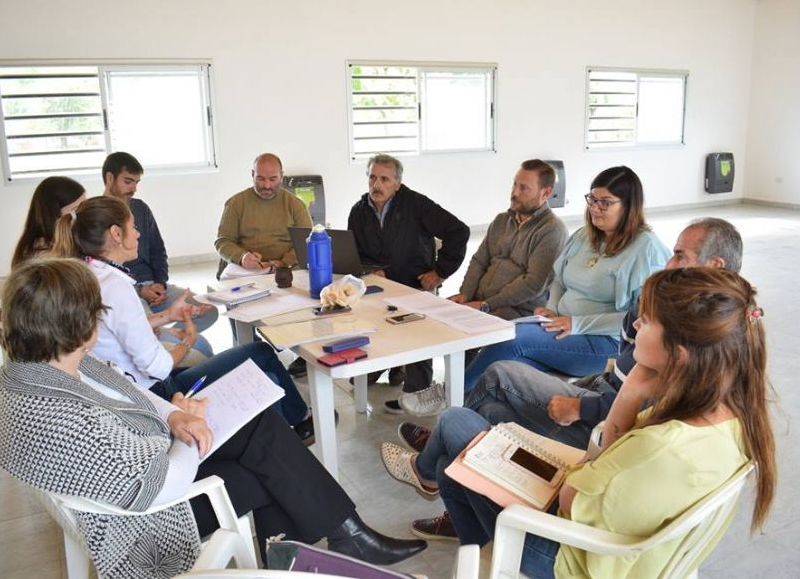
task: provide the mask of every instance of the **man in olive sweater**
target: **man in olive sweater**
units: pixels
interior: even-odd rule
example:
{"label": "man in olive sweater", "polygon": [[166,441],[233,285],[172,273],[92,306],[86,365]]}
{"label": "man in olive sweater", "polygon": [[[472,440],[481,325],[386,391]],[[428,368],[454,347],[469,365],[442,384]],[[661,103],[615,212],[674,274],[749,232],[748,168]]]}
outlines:
{"label": "man in olive sweater", "polygon": [[282,187],[283,172],[281,160],[275,154],[265,153],[255,158],[251,172],[253,185],[236,194],[226,202],[218,229],[215,249],[224,261],[240,265],[246,269],[257,271],[269,267],[294,266],[297,260],[288,231],[289,227],[312,227],[311,219],[307,208],[301,200]]}
{"label": "man in olive sweater", "polygon": [[555,172],[551,166],[539,159],[524,161],[514,177],[509,210],[497,215],[489,227],[486,236],[471,260],[458,294],[449,299],[508,320],[533,314],[535,308],[546,304],[548,288],[553,276],[553,264],[563,247],[568,235],[565,225],[550,209],[547,202],[552,195],[555,182]]}

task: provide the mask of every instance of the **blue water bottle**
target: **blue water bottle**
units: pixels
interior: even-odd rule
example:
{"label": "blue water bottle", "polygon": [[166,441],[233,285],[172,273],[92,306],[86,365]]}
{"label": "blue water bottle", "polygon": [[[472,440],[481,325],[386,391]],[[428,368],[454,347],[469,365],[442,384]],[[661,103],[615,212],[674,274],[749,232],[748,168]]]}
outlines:
{"label": "blue water bottle", "polygon": [[332,283],[332,251],[331,239],[325,230],[323,225],[317,223],[313,228],[307,240],[308,260],[308,267],[310,287],[310,296],[315,299],[319,299],[321,290],[328,285]]}

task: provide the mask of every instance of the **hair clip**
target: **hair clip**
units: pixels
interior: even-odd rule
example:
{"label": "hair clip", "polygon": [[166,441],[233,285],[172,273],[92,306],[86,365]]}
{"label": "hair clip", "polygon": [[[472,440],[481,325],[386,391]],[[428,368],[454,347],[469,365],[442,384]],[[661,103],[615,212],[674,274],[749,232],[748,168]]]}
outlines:
{"label": "hair clip", "polygon": [[764,317],[764,312],[762,308],[756,306],[749,310],[747,314],[748,318],[751,323],[757,323],[760,319]]}
{"label": "hair clip", "polygon": [[73,220],[75,220],[77,216],[76,211],[75,209],[74,209],[70,211],[70,214]]}

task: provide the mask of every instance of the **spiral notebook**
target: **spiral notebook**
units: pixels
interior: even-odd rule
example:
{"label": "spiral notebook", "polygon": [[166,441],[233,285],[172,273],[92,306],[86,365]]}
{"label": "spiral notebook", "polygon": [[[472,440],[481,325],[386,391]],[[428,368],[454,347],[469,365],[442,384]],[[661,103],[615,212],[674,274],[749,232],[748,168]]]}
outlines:
{"label": "spiral notebook", "polygon": [[570,467],[580,462],[586,456],[586,451],[541,436],[513,423],[503,423],[493,427],[490,431],[479,434],[445,471],[453,479],[474,491],[484,495],[504,507],[513,504],[523,504],[545,511],[556,497]]}

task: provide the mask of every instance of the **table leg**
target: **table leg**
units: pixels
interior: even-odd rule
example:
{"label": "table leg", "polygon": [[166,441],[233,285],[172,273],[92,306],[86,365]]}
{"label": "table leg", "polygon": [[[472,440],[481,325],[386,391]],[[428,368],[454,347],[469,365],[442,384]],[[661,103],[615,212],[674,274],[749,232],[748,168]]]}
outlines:
{"label": "table leg", "polygon": [[338,471],[337,448],[334,413],[333,381],[330,375],[309,364],[308,369],[308,376],[312,410],[315,429],[315,439],[323,465],[325,466],[333,477],[338,479]]}
{"label": "table leg", "polygon": [[465,358],[464,351],[460,351],[444,356],[445,366],[445,373],[446,393],[448,406],[462,406],[464,401],[464,360]]}
{"label": "table leg", "polygon": [[244,322],[238,320],[234,320],[235,324],[235,342],[234,346],[245,345],[253,342],[253,332],[254,332],[252,324]]}
{"label": "table leg", "polygon": [[355,408],[358,413],[366,413],[369,408],[368,397],[367,393],[368,389],[368,375],[362,375],[354,377],[354,392]]}

